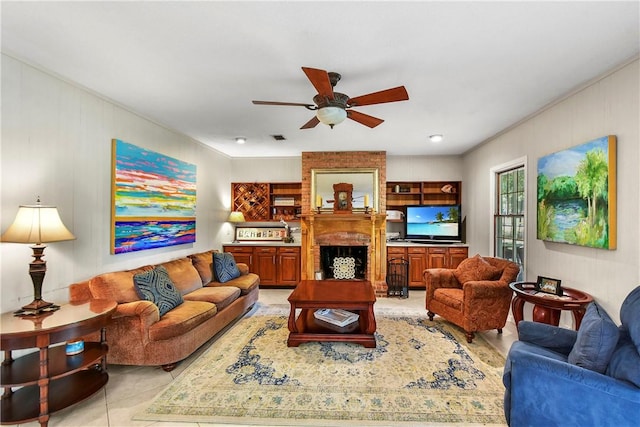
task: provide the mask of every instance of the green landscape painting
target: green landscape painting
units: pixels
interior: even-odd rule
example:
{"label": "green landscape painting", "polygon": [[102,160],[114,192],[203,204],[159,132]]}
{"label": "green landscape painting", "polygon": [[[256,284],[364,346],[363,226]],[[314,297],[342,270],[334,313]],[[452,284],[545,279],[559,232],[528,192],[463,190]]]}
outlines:
{"label": "green landscape painting", "polygon": [[537,238],[543,240],[611,250],[616,248],[616,136],[605,136],[584,144],[539,158],[537,169]]}

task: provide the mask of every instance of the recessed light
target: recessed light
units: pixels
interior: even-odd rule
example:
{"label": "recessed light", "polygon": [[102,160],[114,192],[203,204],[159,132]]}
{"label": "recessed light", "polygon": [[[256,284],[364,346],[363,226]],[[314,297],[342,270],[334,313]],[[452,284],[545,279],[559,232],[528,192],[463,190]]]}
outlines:
{"label": "recessed light", "polygon": [[247,140],[246,137],[236,137],[235,140],[237,144],[244,144],[246,141]]}
{"label": "recessed light", "polygon": [[430,141],[435,143],[440,142],[443,140],[443,135],[441,134],[434,134],[429,136]]}

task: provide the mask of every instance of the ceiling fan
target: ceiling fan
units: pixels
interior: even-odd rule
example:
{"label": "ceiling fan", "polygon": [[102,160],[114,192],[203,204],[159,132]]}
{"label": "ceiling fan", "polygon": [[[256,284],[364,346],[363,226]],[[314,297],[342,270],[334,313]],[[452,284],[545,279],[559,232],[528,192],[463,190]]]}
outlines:
{"label": "ceiling fan", "polygon": [[397,87],[352,98],[344,94],[332,90],[341,78],[340,74],[319,69],[302,67],[302,69],[318,93],[313,99],[314,104],[270,101],[260,101],[254,100],[252,104],[263,105],[296,106],[302,106],[310,110],[316,111],[316,115],[299,129],[311,129],[321,122],[331,127],[344,121],[347,117],[366,126],[373,128],[381,124],[384,120],[353,110],[350,108],[368,105],[401,101],[410,99],[404,86]]}

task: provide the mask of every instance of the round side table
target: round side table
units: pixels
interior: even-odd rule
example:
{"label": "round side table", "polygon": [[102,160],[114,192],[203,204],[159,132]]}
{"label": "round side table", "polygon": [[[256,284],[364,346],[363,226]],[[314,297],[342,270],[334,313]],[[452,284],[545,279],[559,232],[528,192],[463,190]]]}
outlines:
{"label": "round side table", "polygon": [[576,289],[563,287],[563,296],[559,296],[551,294],[536,291],[536,282],[514,282],[509,285],[514,292],[514,297],[512,301],[512,311],[516,325],[523,319],[523,308],[526,301],[534,305],[533,312],[533,321],[550,324],[558,327],[561,311],[563,310],[572,312],[574,320],[575,329],[578,330],[586,310],[587,305],[593,301],[593,297],[587,293]]}
{"label": "round side table", "polygon": [[[2,424],[20,424],[37,419],[42,427],[47,426],[51,413],[60,410],[80,401],[95,393],[107,383],[106,358],[108,348],[106,343],[105,328],[117,306],[116,301],[100,300],[91,300],[86,302],[65,304],[57,311],[30,316],[16,316],[11,313],[2,314],[0,324],[0,348],[5,353],[1,368],[1,386],[3,390],[0,420]],[[66,355],[65,345],[55,345],[80,338],[100,330],[100,342],[86,342],[82,353]],[[38,351],[14,359],[11,351],[36,347]]]}

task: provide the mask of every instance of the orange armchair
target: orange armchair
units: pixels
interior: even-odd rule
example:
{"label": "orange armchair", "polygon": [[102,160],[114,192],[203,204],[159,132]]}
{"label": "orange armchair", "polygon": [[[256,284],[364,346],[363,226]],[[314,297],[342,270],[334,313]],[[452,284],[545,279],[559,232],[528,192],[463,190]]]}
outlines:
{"label": "orange armchair", "polygon": [[501,258],[483,257],[477,255],[464,261],[455,269],[427,269],[422,273],[426,287],[426,307],[428,316],[431,321],[436,314],[464,329],[467,340],[471,344],[476,331],[495,329],[501,334],[509,312],[512,294],[509,284],[517,279],[519,272],[518,264]]}

